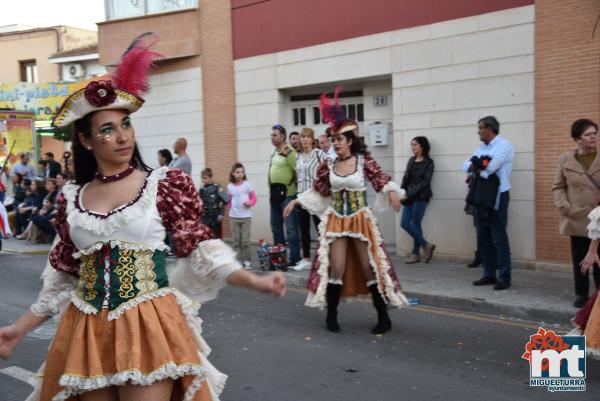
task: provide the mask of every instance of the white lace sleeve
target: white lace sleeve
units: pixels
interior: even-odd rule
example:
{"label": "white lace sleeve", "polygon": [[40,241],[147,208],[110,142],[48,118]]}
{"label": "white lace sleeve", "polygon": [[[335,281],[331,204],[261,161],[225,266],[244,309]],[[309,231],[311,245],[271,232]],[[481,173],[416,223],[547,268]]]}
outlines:
{"label": "white lace sleeve", "polygon": [[600,205],[594,209],[588,214],[589,223],[587,227],[588,231],[588,237],[593,240],[600,239]]}
{"label": "white lace sleeve", "polygon": [[187,257],[178,259],[175,267],[169,276],[170,286],[174,287],[187,296],[200,303],[208,301],[217,297],[219,290],[227,284],[227,279],[230,274],[242,268],[240,264],[236,259],[236,255],[232,248],[219,239],[202,241]]}
{"label": "white lace sleeve", "polygon": [[318,216],[323,214],[331,202],[331,197],[323,197],[318,191],[313,188],[302,193],[298,194],[298,199],[302,207],[310,213]]}
{"label": "white lace sleeve", "polygon": [[48,262],[42,274],[43,286],[35,303],[31,305],[30,309],[33,314],[37,316],[53,316],[63,312],[71,299],[77,286],[78,279],[72,275],[55,269]]}
{"label": "white lace sleeve", "polygon": [[394,181],[390,181],[385,184],[381,191],[377,194],[374,203],[374,209],[377,211],[382,211],[391,206],[389,200],[388,196],[389,192],[397,192],[400,199],[406,194],[405,190],[400,188]]}

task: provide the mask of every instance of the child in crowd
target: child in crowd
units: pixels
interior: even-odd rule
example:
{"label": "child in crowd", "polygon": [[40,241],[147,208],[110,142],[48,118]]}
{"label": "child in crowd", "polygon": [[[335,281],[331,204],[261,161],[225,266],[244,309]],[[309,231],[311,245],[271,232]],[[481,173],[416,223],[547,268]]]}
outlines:
{"label": "child in crowd", "polygon": [[222,226],[221,222],[224,215],[224,207],[227,202],[227,195],[221,188],[219,184],[213,182],[213,171],[209,168],[204,168],[201,173],[202,188],[198,190],[204,206],[204,214],[202,218],[202,223],[208,225],[213,231],[215,238],[222,238]]}
{"label": "child in crowd", "polygon": [[251,256],[249,247],[250,243],[251,219],[251,207],[256,204],[256,196],[253,187],[247,180],[245,173],[244,166],[240,163],[235,163],[232,167],[230,175],[230,182],[227,187],[230,200],[228,204],[233,243],[233,247],[237,252],[246,269],[251,269]]}

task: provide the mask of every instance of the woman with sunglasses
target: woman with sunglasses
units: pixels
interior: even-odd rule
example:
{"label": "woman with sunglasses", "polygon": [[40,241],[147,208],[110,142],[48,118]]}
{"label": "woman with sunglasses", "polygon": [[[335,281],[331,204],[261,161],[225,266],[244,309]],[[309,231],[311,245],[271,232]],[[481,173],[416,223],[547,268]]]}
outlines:
{"label": "woman with sunglasses", "polygon": [[340,332],[340,327],[337,320],[337,308],[341,297],[348,298],[370,294],[378,316],[378,321],[371,331],[377,335],[391,330],[391,322],[387,310],[387,305],[399,307],[408,303],[400,290],[400,285],[390,260],[385,251],[383,241],[374,216],[366,200],[367,181],[371,183],[378,195],[374,205],[380,209],[390,205],[397,213],[401,208],[400,200],[404,193],[380,167],[370,155],[366,146],[358,135],[358,123],[346,118],[338,100],[339,87],[335,91],[334,103],[330,105],[325,93],[321,98],[321,110],[324,122],[329,122],[331,126],[328,132],[337,156],[335,160],[328,160],[320,166],[312,189],[298,195],[298,199],[290,203],[284,211],[284,218],[299,204],[313,214],[320,215],[321,221],[319,226],[320,244],[309,276],[307,306],[323,308],[327,304],[326,327],[333,332]]}

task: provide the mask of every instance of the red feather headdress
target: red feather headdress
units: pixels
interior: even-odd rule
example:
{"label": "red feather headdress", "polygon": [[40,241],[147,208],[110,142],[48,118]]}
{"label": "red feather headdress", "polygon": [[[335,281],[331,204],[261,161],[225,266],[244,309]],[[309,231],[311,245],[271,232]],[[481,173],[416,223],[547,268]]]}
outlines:
{"label": "red feather headdress", "polygon": [[154,33],[144,33],[133,40],[131,44],[123,54],[114,72],[109,75],[110,80],[96,80],[91,82],[84,88],[70,95],[63,103],[53,120],[53,126],[65,126],[77,120],[94,111],[113,109],[125,109],[132,113],[138,110],[144,104],[143,96],[149,92],[148,78],[149,72],[156,60],[162,57],[159,53],[152,51],[151,47],[158,41]]}
{"label": "red feather headdress", "polygon": [[320,98],[320,102],[321,118],[324,123],[328,123],[331,126],[328,132],[330,136],[353,130],[358,128],[358,124],[353,120],[347,118],[343,108],[342,107],[339,102],[339,94],[343,86],[337,85],[334,94],[333,102],[327,97],[327,92],[323,93]]}

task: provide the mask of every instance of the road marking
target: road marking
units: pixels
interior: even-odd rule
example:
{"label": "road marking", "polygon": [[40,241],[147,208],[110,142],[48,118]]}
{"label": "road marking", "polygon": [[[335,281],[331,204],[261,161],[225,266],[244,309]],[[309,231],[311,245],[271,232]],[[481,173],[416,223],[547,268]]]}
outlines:
{"label": "road marking", "polygon": [[52,320],[50,320],[45,323],[39,326],[34,330],[28,333],[27,337],[45,340],[48,340],[53,338],[55,334],[57,328],[57,324]]}
{"label": "road marking", "polygon": [[6,368],[0,369],[0,373],[7,375],[16,379],[27,383],[32,386],[34,386],[37,384],[38,380],[36,373],[26,370],[17,366],[11,366]]}
{"label": "road marking", "polygon": [[[513,321],[499,318],[482,316],[478,314],[474,313],[454,311],[437,307],[422,305],[412,305],[407,310],[442,315],[452,317],[457,317],[471,320],[475,320],[515,327],[537,329],[539,325],[538,323]],[[289,288],[286,290],[301,293],[307,293],[305,289]],[[363,299],[359,298],[354,301],[371,303],[370,299]]]}

